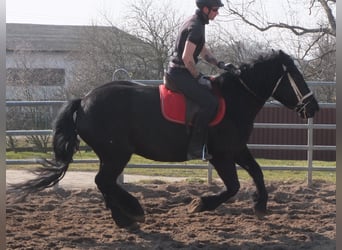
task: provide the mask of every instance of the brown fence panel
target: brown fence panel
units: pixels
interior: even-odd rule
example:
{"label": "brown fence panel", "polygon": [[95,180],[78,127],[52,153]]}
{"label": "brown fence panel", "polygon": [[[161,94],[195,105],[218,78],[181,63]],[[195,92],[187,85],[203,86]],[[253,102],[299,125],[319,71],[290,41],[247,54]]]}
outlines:
{"label": "brown fence panel", "polygon": [[[255,128],[248,143],[251,144],[267,144],[290,145],[307,145],[307,129],[275,129]],[[284,107],[264,107],[257,116],[255,122],[258,123],[274,123],[297,124],[306,124],[307,120],[302,120],[295,112]],[[251,151],[256,158],[278,159],[307,160],[307,151],[281,150],[272,150],[252,149]],[[313,141],[315,145],[321,145],[336,146],[336,130],[315,129]],[[316,115],[314,119],[314,124],[336,124],[336,108],[322,108]],[[313,158],[315,160],[332,161],[336,161],[336,151],[314,151]]]}

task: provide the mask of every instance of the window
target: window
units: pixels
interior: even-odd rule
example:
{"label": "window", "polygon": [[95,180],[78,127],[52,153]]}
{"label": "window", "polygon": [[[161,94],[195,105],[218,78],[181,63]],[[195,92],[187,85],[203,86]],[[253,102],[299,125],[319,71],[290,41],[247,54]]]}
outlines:
{"label": "window", "polygon": [[11,68],[7,68],[7,85],[25,85],[48,86],[65,85],[65,70],[56,68],[39,68],[29,69]]}

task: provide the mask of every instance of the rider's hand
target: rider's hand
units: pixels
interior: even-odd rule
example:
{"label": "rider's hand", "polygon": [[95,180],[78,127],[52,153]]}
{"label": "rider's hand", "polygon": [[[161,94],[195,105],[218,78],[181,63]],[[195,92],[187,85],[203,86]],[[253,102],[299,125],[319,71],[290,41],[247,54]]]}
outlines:
{"label": "rider's hand", "polygon": [[224,63],[223,61],[219,61],[221,62],[218,62],[217,67],[231,73],[235,75],[240,75],[241,72],[239,68],[238,68],[234,65],[231,63]]}
{"label": "rider's hand", "polygon": [[201,72],[200,74],[197,78],[199,84],[203,85],[210,89],[212,89],[212,87],[211,82],[209,77],[204,75]]}

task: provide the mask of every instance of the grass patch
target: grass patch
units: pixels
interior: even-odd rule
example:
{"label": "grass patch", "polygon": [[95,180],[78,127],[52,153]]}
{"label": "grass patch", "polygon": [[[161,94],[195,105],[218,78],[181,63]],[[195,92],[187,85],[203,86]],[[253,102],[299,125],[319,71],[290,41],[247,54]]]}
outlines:
{"label": "grass patch", "polygon": [[[154,176],[183,177],[186,177],[189,182],[205,181],[209,172],[205,169],[194,169],[186,168],[187,165],[205,165],[207,164],[199,160],[195,160],[193,161],[178,163],[183,165],[185,169],[171,168],[167,168],[165,169],[160,167],[150,168],[135,168],[127,167],[124,171],[125,174],[132,174]],[[266,181],[293,181],[293,180],[306,182],[307,177],[307,171],[295,171],[265,170],[263,171]],[[287,167],[296,166],[303,167],[307,166],[307,161],[289,160],[256,159],[261,166],[289,166]],[[44,157],[45,158],[51,158],[51,154],[47,154],[36,152],[22,152],[18,153],[8,152],[6,154],[7,159],[28,159]],[[336,172],[313,171],[313,180],[322,180],[333,183],[336,183]],[[69,170],[72,171],[98,171],[98,163],[89,163],[85,164],[71,164]],[[168,164],[147,159],[137,155],[133,155],[129,163],[130,164]],[[78,152],[74,155],[74,159],[93,159],[98,157],[92,152]],[[314,161],[313,164],[314,167],[336,167],[336,162]],[[38,166],[36,165],[9,165],[6,169],[32,169]],[[238,170],[238,175],[241,180],[249,180],[251,179],[246,171],[242,170]],[[215,170],[213,170],[213,178],[219,178]]]}

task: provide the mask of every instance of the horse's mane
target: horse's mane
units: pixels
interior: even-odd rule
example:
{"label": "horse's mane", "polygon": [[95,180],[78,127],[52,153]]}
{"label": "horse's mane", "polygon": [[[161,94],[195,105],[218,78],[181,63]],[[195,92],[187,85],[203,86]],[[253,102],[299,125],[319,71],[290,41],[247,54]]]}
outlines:
{"label": "horse's mane", "polygon": [[[229,72],[225,72],[220,75],[222,80],[222,81],[218,83],[219,88],[225,93],[229,93],[234,92],[234,88],[237,86],[241,86],[241,79],[243,79],[244,83],[252,83],[252,85],[256,85],[257,83],[262,85],[265,80],[265,75],[267,72],[271,72],[280,64],[286,61],[292,57],[280,50],[269,50],[271,51],[261,53],[240,64],[239,68],[241,72],[239,76],[232,74]],[[228,82],[230,84],[224,84]]]}
{"label": "horse's mane", "polygon": [[279,59],[281,54],[286,54],[280,50],[276,51],[277,50],[272,50],[269,52],[264,52],[259,54],[254,57],[249,59],[245,62],[241,63],[239,66],[240,70],[245,70],[253,68],[256,64],[264,63],[266,62],[270,62]]}

